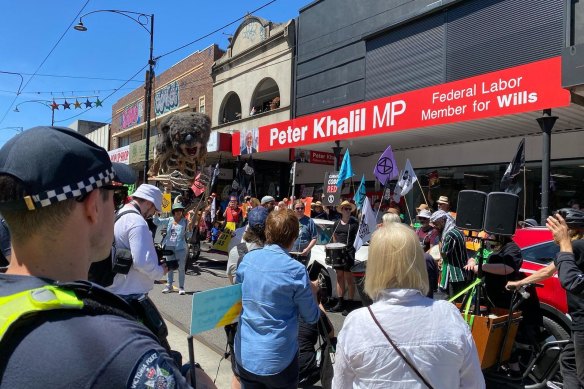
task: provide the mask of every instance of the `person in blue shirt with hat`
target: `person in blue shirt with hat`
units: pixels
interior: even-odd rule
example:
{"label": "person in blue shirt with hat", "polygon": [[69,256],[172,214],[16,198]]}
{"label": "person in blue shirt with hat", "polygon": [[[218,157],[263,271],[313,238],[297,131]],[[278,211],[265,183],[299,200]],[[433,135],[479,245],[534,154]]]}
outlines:
{"label": "person in blue shirt with hat", "polygon": [[[166,234],[162,242],[163,247],[167,250],[171,250],[174,254],[167,257],[167,263],[174,260],[178,261],[179,295],[185,295],[184,285],[185,279],[185,265],[188,252],[188,241],[192,234],[192,227],[184,216],[184,207],[180,202],[172,205],[172,217],[164,218],[154,217],[153,222],[158,226],[162,226],[166,228]],[[161,293],[168,293],[173,291],[174,271],[170,269],[167,275],[167,284]]]}

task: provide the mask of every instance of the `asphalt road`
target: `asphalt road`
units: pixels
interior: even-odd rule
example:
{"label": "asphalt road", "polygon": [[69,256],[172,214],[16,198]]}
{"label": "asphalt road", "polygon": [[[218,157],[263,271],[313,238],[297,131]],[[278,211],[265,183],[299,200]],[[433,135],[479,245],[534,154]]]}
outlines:
{"label": "asphalt road", "polygon": [[[192,307],[192,294],[198,292],[229,285],[225,272],[227,260],[227,256],[222,254],[207,252],[204,245],[203,250],[199,259],[198,264],[201,270],[201,274],[197,275],[192,271],[187,271],[185,283],[186,295],[181,296],[176,293],[162,294],[163,284],[156,284],[149,295],[165,318],[188,333],[190,328]],[[214,350],[221,355],[225,352],[226,340],[225,334],[223,328],[219,328],[195,335],[195,338]],[[335,329],[335,335],[341,329],[345,317],[338,313],[327,313]],[[175,274],[175,281],[178,277]],[[179,286],[175,283],[175,288]]]}

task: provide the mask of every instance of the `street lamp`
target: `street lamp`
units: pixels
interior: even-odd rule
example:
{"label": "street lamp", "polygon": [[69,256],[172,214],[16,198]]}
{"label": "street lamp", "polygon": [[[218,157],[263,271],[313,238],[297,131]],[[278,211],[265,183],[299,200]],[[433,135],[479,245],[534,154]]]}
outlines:
{"label": "street lamp", "polygon": [[[147,14],[129,11],[119,10],[97,10],[85,14],[80,17],[79,22],[74,28],[75,30],[84,32],[87,31],[87,27],[83,24],[82,19],[87,16],[94,13],[106,12],[118,14],[128,18],[139,24],[150,36],[149,58],[148,62],[149,68],[147,75],[145,95],[146,109],[146,144],[144,168],[144,182],[147,182],[147,176],[149,168],[149,160],[150,138],[151,128],[150,124],[152,97],[152,87],[155,61],[153,57],[154,16],[154,14]],[[148,24],[148,17],[149,19],[150,29],[147,28]]]}
{"label": "street lamp", "polygon": [[551,132],[558,117],[552,115],[551,109],[544,109],[542,117],[536,118],[536,119],[542,131],[543,142],[542,159],[542,177],[541,208],[541,225],[545,225],[549,212],[549,202],[550,170],[551,148]]}
{"label": "street lamp", "polygon": [[40,104],[47,107],[47,108],[51,109],[52,112],[51,117],[51,126],[55,125],[54,124],[54,109],[52,105],[51,106],[52,101],[46,100],[28,100],[17,104],[13,111],[17,113],[20,112],[19,107],[20,106],[27,103],[35,103]]}

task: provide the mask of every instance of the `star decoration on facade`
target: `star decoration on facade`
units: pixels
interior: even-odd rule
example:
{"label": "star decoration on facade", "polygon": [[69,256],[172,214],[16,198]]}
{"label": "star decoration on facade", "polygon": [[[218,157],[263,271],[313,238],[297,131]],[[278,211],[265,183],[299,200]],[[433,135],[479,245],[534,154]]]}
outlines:
{"label": "star decoration on facade", "polygon": [[96,98],[95,107],[101,107],[102,105],[102,101],[99,100],[99,98]]}
{"label": "star decoration on facade", "polygon": [[78,100],[76,100],[74,104],[75,109],[80,108],[81,108],[81,102],[80,104]]}
{"label": "star decoration on facade", "polygon": [[92,106],[92,102],[91,102],[87,99],[85,103],[84,103],[86,107],[87,108],[91,108]]}
{"label": "star decoration on facade", "polygon": [[59,108],[59,104],[57,104],[54,100],[51,105],[51,108],[54,110],[58,110]]}
{"label": "star decoration on facade", "polygon": [[63,104],[62,103],[63,109],[70,109],[70,105],[72,105],[65,100]]}

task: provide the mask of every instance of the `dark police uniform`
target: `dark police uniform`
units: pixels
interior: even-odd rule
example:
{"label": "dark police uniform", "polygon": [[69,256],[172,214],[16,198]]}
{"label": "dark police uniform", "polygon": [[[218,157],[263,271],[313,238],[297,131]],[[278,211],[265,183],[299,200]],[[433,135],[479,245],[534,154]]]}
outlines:
{"label": "dark police uniform", "polygon": [[[0,387],[12,388],[61,387],[66,388],[189,388],[174,362],[150,331],[137,321],[115,314],[104,314],[92,316],[81,310],[56,310],[37,313],[30,320],[22,319],[26,324],[18,322],[2,342],[2,351],[0,355]],[[0,274],[0,297],[6,296],[47,285],[50,281],[28,276],[21,276]]]}

